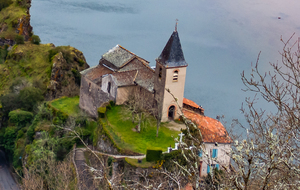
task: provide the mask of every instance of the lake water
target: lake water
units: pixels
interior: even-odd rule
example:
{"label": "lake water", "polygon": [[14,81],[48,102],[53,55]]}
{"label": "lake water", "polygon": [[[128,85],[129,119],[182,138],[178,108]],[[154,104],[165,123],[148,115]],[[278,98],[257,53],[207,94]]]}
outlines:
{"label": "lake water", "polygon": [[174,29],[176,19],[179,19],[178,30],[185,58],[188,63],[185,91],[185,97],[193,100],[204,107],[206,115],[214,118],[218,115],[225,115],[227,122],[234,118],[243,118],[239,110],[246,96],[254,95],[240,91],[243,87],[240,74],[244,70],[249,73],[251,68],[251,62],[255,63],[259,52],[261,51],[260,67],[264,72],[269,69],[269,62],[280,62],[281,58],[278,52],[283,46],[279,38],[287,39],[295,32],[295,40],[300,34],[300,1],[294,0],[226,0],[142,0],[112,0],[32,0],[31,15],[31,21],[35,34],[39,35],[43,43],[53,43],[57,45],[72,45],[83,52],[89,65],[93,66],[99,63],[100,56],[117,44],[119,44],[149,61],[151,65],[155,66],[155,60],[160,54]]}

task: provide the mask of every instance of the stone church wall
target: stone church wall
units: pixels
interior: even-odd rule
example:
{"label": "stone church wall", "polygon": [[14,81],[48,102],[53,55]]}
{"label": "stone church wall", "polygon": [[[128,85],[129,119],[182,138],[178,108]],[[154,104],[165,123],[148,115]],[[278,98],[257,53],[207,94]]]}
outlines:
{"label": "stone church wall", "polygon": [[106,93],[101,90],[100,86],[97,85],[87,78],[82,75],[81,80],[80,99],[79,107],[85,111],[90,115],[95,118],[98,118],[97,108],[101,106],[103,103],[108,102],[111,100],[115,101],[114,100],[114,97],[109,94]]}
{"label": "stone church wall", "polygon": [[113,76],[109,74],[110,75],[107,75],[103,76],[102,81],[101,89],[106,93],[109,93],[114,99],[115,101],[116,99],[117,93],[117,89],[118,87],[115,81]]}

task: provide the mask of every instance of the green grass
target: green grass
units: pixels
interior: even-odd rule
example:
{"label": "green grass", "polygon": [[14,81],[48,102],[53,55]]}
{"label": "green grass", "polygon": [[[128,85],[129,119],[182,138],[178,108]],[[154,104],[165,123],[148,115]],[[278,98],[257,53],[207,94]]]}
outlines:
{"label": "green grass", "polygon": [[11,51],[8,54],[7,60],[2,64],[0,66],[0,95],[5,93],[11,85],[13,81],[17,78],[25,78],[31,82],[34,80],[40,81],[47,86],[49,84],[52,65],[49,61],[48,56],[49,55],[48,51],[53,48],[49,45],[45,44],[46,45],[37,45],[29,43],[26,43],[22,45],[15,45]]}
{"label": "green grass", "polygon": [[147,149],[159,149],[165,152],[170,145],[174,146],[175,140],[174,142],[174,137],[177,137],[180,132],[171,130],[167,128],[165,123],[162,123],[160,128],[158,138],[156,138],[156,120],[152,117],[149,118],[145,128],[141,133],[138,133],[133,130],[138,123],[132,123],[129,114],[125,110],[124,106],[115,106],[111,108],[113,109],[107,111],[107,115],[108,123],[107,129],[111,135],[117,145],[122,149],[129,150],[140,153],[146,154]]}
{"label": "green grass", "polygon": [[81,112],[80,108],[79,107],[79,97],[77,96],[75,97],[64,97],[54,100],[50,103],[50,105],[59,110],[69,115],[74,116],[78,116]]}
{"label": "green grass", "polygon": [[18,23],[18,19],[25,15],[27,15],[26,12],[26,8],[23,8],[18,5],[15,2],[10,5],[10,6],[5,8],[1,10],[0,15],[0,25],[2,24],[6,24],[7,26],[7,31],[1,33],[0,36],[8,39],[14,39],[14,38],[17,34],[15,31],[16,29],[14,25],[15,25]]}
{"label": "green grass", "polygon": [[125,157],[125,161],[131,165],[137,167],[144,168],[148,168],[154,166],[155,166],[156,163],[154,162],[148,162],[147,163],[146,158],[142,159],[142,163],[138,163],[138,159],[126,158]]}

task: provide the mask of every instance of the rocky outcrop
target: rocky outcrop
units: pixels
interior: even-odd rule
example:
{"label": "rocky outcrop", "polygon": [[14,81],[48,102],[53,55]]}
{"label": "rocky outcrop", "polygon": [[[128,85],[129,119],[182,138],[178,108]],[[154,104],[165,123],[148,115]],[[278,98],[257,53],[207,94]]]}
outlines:
{"label": "rocky outcrop", "polygon": [[102,152],[110,154],[119,154],[118,148],[114,147],[113,143],[111,143],[111,141],[104,135],[98,140],[97,145],[97,147],[96,148]]}
{"label": "rocky outcrop", "polygon": [[49,100],[55,99],[64,96],[75,96],[79,95],[80,91],[80,71],[89,68],[89,67],[82,52],[72,47],[66,47],[66,49],[63,49],[53,57],[53,63],[50,81],[50,83],[47,87],[48,91],[46,95],[46,99]]}
{"label": "rocky outcrop", "polygon": [[30,14],[26,15],[25,15],[18,19],[18,24],[16,29],[16,33],[20,35],[24,36],[25,41],[31,40],[30,39],[32,35],[32,26],[30,24]]}

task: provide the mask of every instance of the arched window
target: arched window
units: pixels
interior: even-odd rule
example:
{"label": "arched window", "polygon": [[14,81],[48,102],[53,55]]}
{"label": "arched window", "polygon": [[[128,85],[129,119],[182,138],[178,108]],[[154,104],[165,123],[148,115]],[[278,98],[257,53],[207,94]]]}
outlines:
{"label": "arched window", "polygon": [[108,82],[107,90],[109,94],[110,93],[111,87],[111,82]]}
{"label": "arched window", "polygon": [[176,82],[178,81],[178,70],[175,70],[173,74],[173,81]]}

